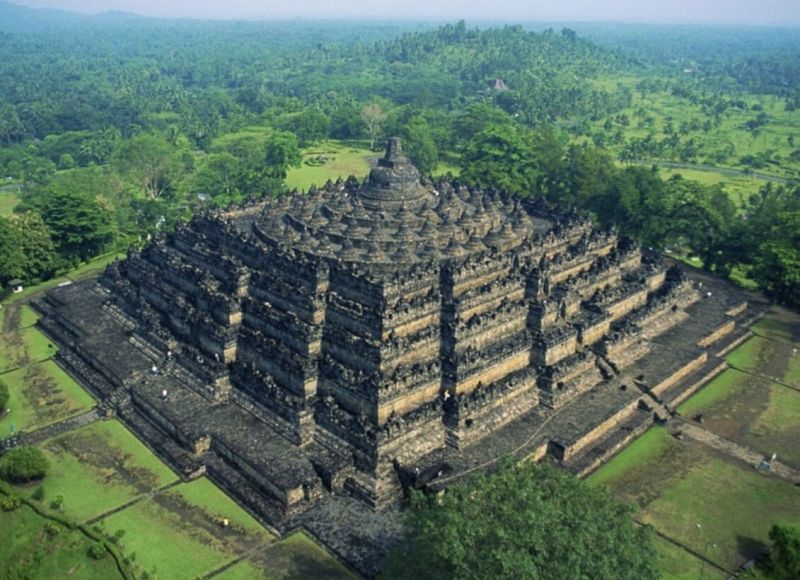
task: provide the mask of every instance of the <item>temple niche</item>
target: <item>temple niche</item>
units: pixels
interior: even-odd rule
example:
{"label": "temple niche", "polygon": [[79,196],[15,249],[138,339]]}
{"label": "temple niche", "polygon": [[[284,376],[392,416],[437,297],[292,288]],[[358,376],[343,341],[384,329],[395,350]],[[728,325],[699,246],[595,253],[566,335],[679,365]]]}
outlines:
{"label": "temple niche", "polygon": [[405,487],[441,487],[505,454],[538,458],[549,455],[577,473],[590,469],[666,412],[713,367],[716,346],[736,336],[737,322],[748,314],[740,294],[720,288],[711,299],[695,280],[612,231],[595,230],[587,217],[561,214],[538,202],[442,180],[424,180],[404,156],[399,140],[390,138],[384,155],[364,183],[352,178],[301,194],[266,199],[239,208],[206,212],[110,266],[100,279],[55,290],[38,303],[44,329],[61,344],[61,363],[188,478],[206,472],[262,518],[277,527],[333,496],[346,496],[374,509],[397,505]]}

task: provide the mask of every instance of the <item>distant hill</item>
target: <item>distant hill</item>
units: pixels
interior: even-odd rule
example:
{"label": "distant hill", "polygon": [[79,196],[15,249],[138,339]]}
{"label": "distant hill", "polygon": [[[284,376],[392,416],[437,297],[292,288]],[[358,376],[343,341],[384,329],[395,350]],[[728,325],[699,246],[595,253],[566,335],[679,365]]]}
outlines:
{"label": "distant hill", "polygon": [[0,0],[0,32],[17,33],[35,32],[60,29],[86,25],[112,23],[143,19],[144,17],[131,13],[118,11],[110,11],[95,15],[85,15],[58,9],[36,9]]}

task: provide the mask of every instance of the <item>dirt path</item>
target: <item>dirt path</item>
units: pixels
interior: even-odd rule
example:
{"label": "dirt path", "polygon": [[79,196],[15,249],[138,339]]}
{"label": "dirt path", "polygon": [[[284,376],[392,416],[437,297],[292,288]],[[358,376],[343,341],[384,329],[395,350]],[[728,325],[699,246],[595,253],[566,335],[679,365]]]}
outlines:
{"label": "dirt path", "polygon": [[[754,467],[760,464],[765,458],[764,454],[724,438],[683,419],[673,419],[670,424],[684,434],[729,456],[749,464]],[[795,469],[776,460],[772,462],[769,473],[793,483],[800,483],[800,470]]]}

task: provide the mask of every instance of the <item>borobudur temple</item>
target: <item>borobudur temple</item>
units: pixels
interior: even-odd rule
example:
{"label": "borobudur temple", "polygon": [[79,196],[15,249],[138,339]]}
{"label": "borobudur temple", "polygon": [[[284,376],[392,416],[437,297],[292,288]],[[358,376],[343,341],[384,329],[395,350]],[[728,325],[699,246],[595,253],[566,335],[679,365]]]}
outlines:
{"label": "borobudur temple", "polygon": [[393,139],[365,182],[352,178],[299,194],[270,198],[232,209],[206,212],[108,267],[101,278],[56,289],[37,302],[43,328],[61,347],[58,360],[97,397],[101,409],[122,419],[187,479],[207,473],[256,515],[279,530],[303,525],[359,567],[354,530],[333,528],[319,508],[338,499],[377,510],[396,505],[407,487],[438,489],[507,455],[539,459],[547,456],[578,473],[589,471],[695,390],[722,365],[721,355],[742,337],[754,313],[740,292],[720,281],[671,266],[612,231],[594,230],[589,218],[560,214],[543,204],[452,182],[424,180],[404,156],[399,141]]}

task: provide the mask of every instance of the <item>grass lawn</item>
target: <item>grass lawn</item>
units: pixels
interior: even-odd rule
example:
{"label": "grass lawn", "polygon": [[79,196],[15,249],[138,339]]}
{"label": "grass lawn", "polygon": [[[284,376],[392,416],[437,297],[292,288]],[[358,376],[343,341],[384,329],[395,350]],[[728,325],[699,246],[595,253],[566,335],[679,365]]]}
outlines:
{"label": "grass lawn", "polygon": [[[92,542],[78,531],[71,531],[59,526],[59,533],[55,535],[48,534],[45,530],[45,525],[49,522],[27,506],[23,506],[12,512],[0,511],[0,578],[29,578],[47,580],[57,578],[71,578],[107,580],[121,577],[112,558],[108,556],[100,560],[93,559],[87,554]],[[25,575],[20,574],[24,569]]]}
{"label": "grass lawn", "polygon": [[46,336],[34,327],[27,327],[19,330],[11,335],[7,335],[3,337],[2,351],[0,351],[0,373],[12,369],[48,359],[56,354],[57,349]]}
{"label": "grass lawn", "polygon": [[701,560],[682,548],[660,537],[655,536],[655,545],[658,558],[658,563],[662,580],[696,580],[699,576],[702,568],[704,578],[715,578],[724,579],[727,575],[715,567],[708,564],[704,566]]}
{"label": "grass lawn", "polygon": [[[272,536],[207,480],[203,479],[183,485],[131,506],[102,520],[104,529],[111,534],[121,529],[126,531],[122,541],[126,554],[136,553],[136,562],[142,571],[150,573],[152,577],[167,579],[192,578],[209,573],[239,555],[271,540]],[[230,519],[229,527],[223,527],[220,519],[223,514]]]}
{"label": "grass lawn", "polygon": [[[223,564],[228,558],[207,546],[204,542],[188,532],[183,523],[168,511],[164,510],[151,499],[134,505],[103,520],[105,529],[111,533],[121,529],[126,531],[122,541],[126,555],[136,554],[135,562],[141,571],[146,572],[153,578],[166,580],[195,578],[213,570]],[[203,534],[199,530],[196,535]]]}
{"label": "grass lawn", "polygon": [[645,507],[640,516],[643,522],[653,524],[663,533],[700,551],[706,542],[713,542],[717,547],[708,549],[708,558],[729,570],[734,569],[751,557],[758,555],[769,542],[768,531],[774,523],[800,525],[800,495],[791,483],[765,475],[739,463],[710,456],[705,461],[694,466],[676,482],[659,489],[658,497]]}
{"label": "grass lawn", "polygon": [[[63,512],[69,517],[79,521],[84,521],[100,515],[121,505],[139,495],[159,488],[177,479],[174,473],[155,456],[117,420],[98,422],[45,442],[42,447],[50,462],[50,469],[43,485],[46,491],[45,506],[58,496],[64,496]],[[34,489],[27,489],[23,493],[32,494]]]}
{"label": "grass lawn", "polygon": [[12,294],[3,301],[3,305],[14,303],[31,296],[31,295],[46,289],[52,288],[62,283],[71,281],[66,276],[60,276],[32,286],[25,286],[22,292],[16,294]]}
{"label": "grass lawn", "polygon": [[[361,147],[357,147],[333,141],[327,141],[305,150],[303,154],[303,162],[300,167],[291,169],[287,174],[286,183],[287,187],[305,191],[313,185],[320,187],[329,179],[335,180],[339,177],[346,178],[352,175],[363,179],[370,171],[369,159],[378,157],[380,154]],[[317,158],[325,158],[324,163],[320,165],[309,165],[309,162],[313,164]]]}
{"label": "grass lawn", "polygon": [[329,553],[304,533],[298,532],[287,537],[264,551],[261,551],[250,559],[271,579],[293,579],[310,578],[328,580],[358,577],[340,563]]}
{"label": "grass lawn", "polygon": [[68,272],[66,275],[70,280],[77,280],[86,278],[97,274],[107,266],[117,259],[121,259],[125,257],[126,253],[122,252],[120,253],[111,253],[96,257],[89,261]]}
{"label": "grass lawn", "polygon": [[[800,125],[800,117],[794,112],[786,112],[782,99],[768,95],[748,95],[742,99],[748,106],[744,108],[729,107],[720,117],[719,123],[703,127],[710,119],[700,105],[665,91],[650,92],[644,95],[634,88],[632,104],[610,118],[600,119],[594,123],[593,132],[607,137],[606,145],[612,153],[619,154],[626,142],[651,136],[654,141],[664,141],[667,137],[666,127],[669,123],[679,132],[682,145],[692,139],[696,155],[691,162],[731,168],[742,168],[741,157],[766,155],[766,165],[755,170],[761,173],[788,177],[800,170],[800,164],[789,157],[797,147],[789,144],[789,136],[796,135]],[[746,193],[752,184],[748,175],[741,178],[724,176],[724,181],[735,202],[739,193]],[[743,126],[756,116],[756,104],[767,114],[768,121],[755,136]],[[713,176],[697,176],[693,170],[676,170],[689,178],[709,183]],[[599,86],[616,87],[615,78],[594,80]],[[679,156],[677,150],[666,150],[664,155],[677,162]],[[618,143],[608,137],[619,130],[624,140]],[[613,125],[610,131],[603,127],[607,120]],[[622,123],[620,114],[628,118],[629,123]]]}
{"label": "grass lawn", "polygon": [[[678,407],[678,412],[687,417],[696,413],[708,410],[716,405],[727,402],[732,396],[736,396],[746,389],[751,386],[751,381],[758,381],[749,376],[734,369],[727,369],[716,377],[688,400]],[[766,381],[759,381],[760,386],[766,387]]]}
{"label": "grass lawn", "polygon": [[753,336],[725,358],[732,367],[757,374],[795,387],[800,388],[800,354],[792,351],[797,347],[784,342],[773,341],[759,336]]}
{"label": "grass lawn", "polygon": [[224,517],[228,517],[231,526],[238,526],[246,532],[259,535],[266,539],[273,537],[258,522],[210,481],[204,477],[191,482],[181,485],[167,492],[181,497],[192,505],[205,511],[213,520],[220,520]]}
{"label": "grass lawn", "polygon": [[659,532],[702,553],[706,541],[717,545],[709,548],[708,558],[726,569],[732,570],[751,557],[757,555],[768,541],[768,531],[773,523],[800,524],[800,492],[791,483],[764,474],[737,462],[725,459],[709,448],[691,440],[676,441],[665,428],[654,427],[591,477],[591,481],[608,485],[620,500],[635,503],[639,509],[638,519],[644,523],[651,523]]}
{"label": "grass lawn", "polygon": [[44,362],[31,365],[0,375],[0,379],[8,385],[10,393],[9,408],[10,412],[0,420],[0,437],[8,435],[12,423],[17,431],[29,431],[69,417],[92,407],[95,403],[94,399],[54,362],[49,360]]}
{"label": "grass lawn", "polygon": [[772,343],[769,340],[756,336],[748,340],[725,358],[730,365],[738,369],[751,372],[759,372],[765,364],[768,355],[772,347]]}
{"label": "grass lawn", "polygon": [[730,175],[723,173],[698,169],[669,168],[663,167],[658,170],[663,179],[668,179],[675,175],[680,175],[685,179],[699,182],[707,186],[719,185],[723,186],[732,202],[739,208],[744,207],[750,196],[758,193],[759,189],[766,184],[766,180],[760,179],[751,175]]}
{"label": "grass lawn", "polygon": [[436,168],[431,174],[435,177],[443,176],[450,172],[454,177],[458,177],[460,173],[460,169],[457,165],[443,161],[439,161]]}
{"label": "grass lawn", "polygon": [[271,577],[266,572],[247,560],[243,560],[219,574],[212,577],[215,580],[254,580],[261,579],[265,580]]}
{"label": "grass lawn", "polygon": [[12,214],[15,207],[20,203],[21,199],[16,192],[6,191],[0,193],[0,216],[8,216]]}
{"label": "grass lawn", "polygon": [[795,339],[792,327],[785,323],[770,316],[766,316],[762,318],[751,327],[751,331],[756,334],[763,337],[777,340],[794,341]]}
{"label": "grass lawn", "polygon": [[666,451],[674,442],[665,429],[658,427],[652,427],[642,435],[632,444],[625,448],[610,462],[590,475],[586,480],[592,483],[602,484],[635,470],[651,461],[653,456],[657,456]]}
{"label": "grass lawn", "polygon": [[20,310],[20,317],[19,328],[27,328],[32,326],[36,324],[40,317],[41,316],[28,305],[24,305]]}
{"label": "grass lawn", "polygon": [[17,294],[12,294],[3,301],[3,305],[9,305],[29,297],[34,294],[53,287],[76,280],[86,278],[96,274],[117,258],[124,257],[125,253],[111,253],[96,257],[61,276],[52,279],[33,286],[26,286],[23,291]]}
{"label": "grass lawn", "polygon": [[768,456],[775,451],[783,461],[800,469],[800,446],[796,445],[800,437],[800,392],[729,368],[678,408],[678,412],[689,418],[702,412],[704,419],[703,427],[726,438],[750,447]]}

